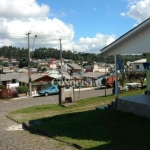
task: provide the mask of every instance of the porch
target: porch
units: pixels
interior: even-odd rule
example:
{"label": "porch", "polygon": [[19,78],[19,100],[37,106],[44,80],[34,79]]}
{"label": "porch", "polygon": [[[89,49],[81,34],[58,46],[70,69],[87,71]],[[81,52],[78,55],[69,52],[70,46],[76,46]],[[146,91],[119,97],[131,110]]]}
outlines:
{"label": "porch", "polygon": [[118,98],[117,100],[112,103],[113,108],[119,110],[126,112],[130,112],[137,115],[146,117],[150,118],[150,95],[142,94],[140,95],[130,96]]}

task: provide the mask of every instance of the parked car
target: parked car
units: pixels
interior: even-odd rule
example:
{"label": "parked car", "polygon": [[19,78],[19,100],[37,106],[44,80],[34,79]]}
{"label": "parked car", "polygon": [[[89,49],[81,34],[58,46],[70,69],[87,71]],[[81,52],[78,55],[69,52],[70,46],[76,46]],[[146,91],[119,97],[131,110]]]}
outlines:
{"label": "parked car", "polygon": [[47,96],[53,94],[58,94],[59,92],[59,90],[57,86],[51,85],[53,86],[51,86],[46,89],[42,90],[38,92],[40,96]]}

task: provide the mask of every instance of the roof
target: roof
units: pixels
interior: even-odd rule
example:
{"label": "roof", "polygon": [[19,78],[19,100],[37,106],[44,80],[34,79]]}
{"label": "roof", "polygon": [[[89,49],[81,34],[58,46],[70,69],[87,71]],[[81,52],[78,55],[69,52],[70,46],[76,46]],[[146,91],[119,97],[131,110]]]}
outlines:
{"label": "roof", "polygon": [[68,64],[67,66],[67,70],[71,70],[72,69]]}
{"label": "roof", "polygon": [[66,79],[71,79],[71,77],[68,73],[64,71],[60,71],[60,73],[64,76],[65,76]]}
{"label": "roof", "polygon": [[132,64],[135,63],[145,63],[146,61],[146,59],[141,59],[133,62],[131,62]]}
{"label": "roof", "polygon": [[97,78],[101,76],[105,75],[105,73],[99,72],[89,72],[85,73],[81,76],[86,77],[92,77]]}
{"label": "roof", "polygon": [[115,54],[113,55],[120,54],[138,54],[150,52],[150,48],[149,50],[150,44],[149,40],[150,38],[150,18],[149,18],[143,22],[128,32],[123,35],[119,38],[107,46],[102,49],[101,48],[101,53],[106,54]]}
{"label": "roof", "polygon": [[0,74],[1,80],[2,81],[11,81],[13,79],[17,79],[26,75],[23,73],[11,73],[9,74]]}
{"label": "roof", "polygon": [[77,64],[69,64],[71,63],[67,64],[68,66],[74,69],[82,69],[80,68],[82,67]]}
{"label": "roof", "polygon": [[[43,77],[43,75],[39,74],[31,74],[31,81],[34,81]],[[20,83],[21,82],[28,83],[29,79],[29,76],[27,75],[24,76],[17,79]]]}

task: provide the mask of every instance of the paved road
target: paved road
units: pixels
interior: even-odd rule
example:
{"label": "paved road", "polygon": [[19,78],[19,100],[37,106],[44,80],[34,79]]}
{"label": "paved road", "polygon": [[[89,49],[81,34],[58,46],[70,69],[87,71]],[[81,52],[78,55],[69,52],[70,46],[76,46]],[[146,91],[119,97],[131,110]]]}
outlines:
{"label": "paved road", "polygon": [[[8,119],[5,115],[14,110],[32,106],[37,105],[47,104],[58,103],[58,95],[53,95],[55,96],[41,97],[28,98],[20,99],[16,99],[5,101],[0,102],[0,150],[75,150],[75,148],[65,144],[58,141],[56,141],[50,138],[46,138],[46,137],[29,133],[29,132],[22,129],[21,125],[18,124]],[[104,90],[91,90],[89,91],[82,91],[80,94],[80,98],[85,98],[90,97],[101,96],[105,94]],[[75,99],[78,100],[78,98],[79,92],[75,92]],[[112,90],[111,89],[107,89],[107,94],[110,94]]]}

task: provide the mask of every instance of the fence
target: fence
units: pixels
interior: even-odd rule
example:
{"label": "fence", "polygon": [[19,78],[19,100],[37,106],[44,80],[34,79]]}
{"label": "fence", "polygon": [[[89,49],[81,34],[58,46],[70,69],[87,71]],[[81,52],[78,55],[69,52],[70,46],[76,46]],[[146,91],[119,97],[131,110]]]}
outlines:
{"label": "fence", "polygon": [[18,97],[18,95],[17,91],[11,89],[7,89],[5,90],[0,90],[0,99],[7,99],[11,98]]}

